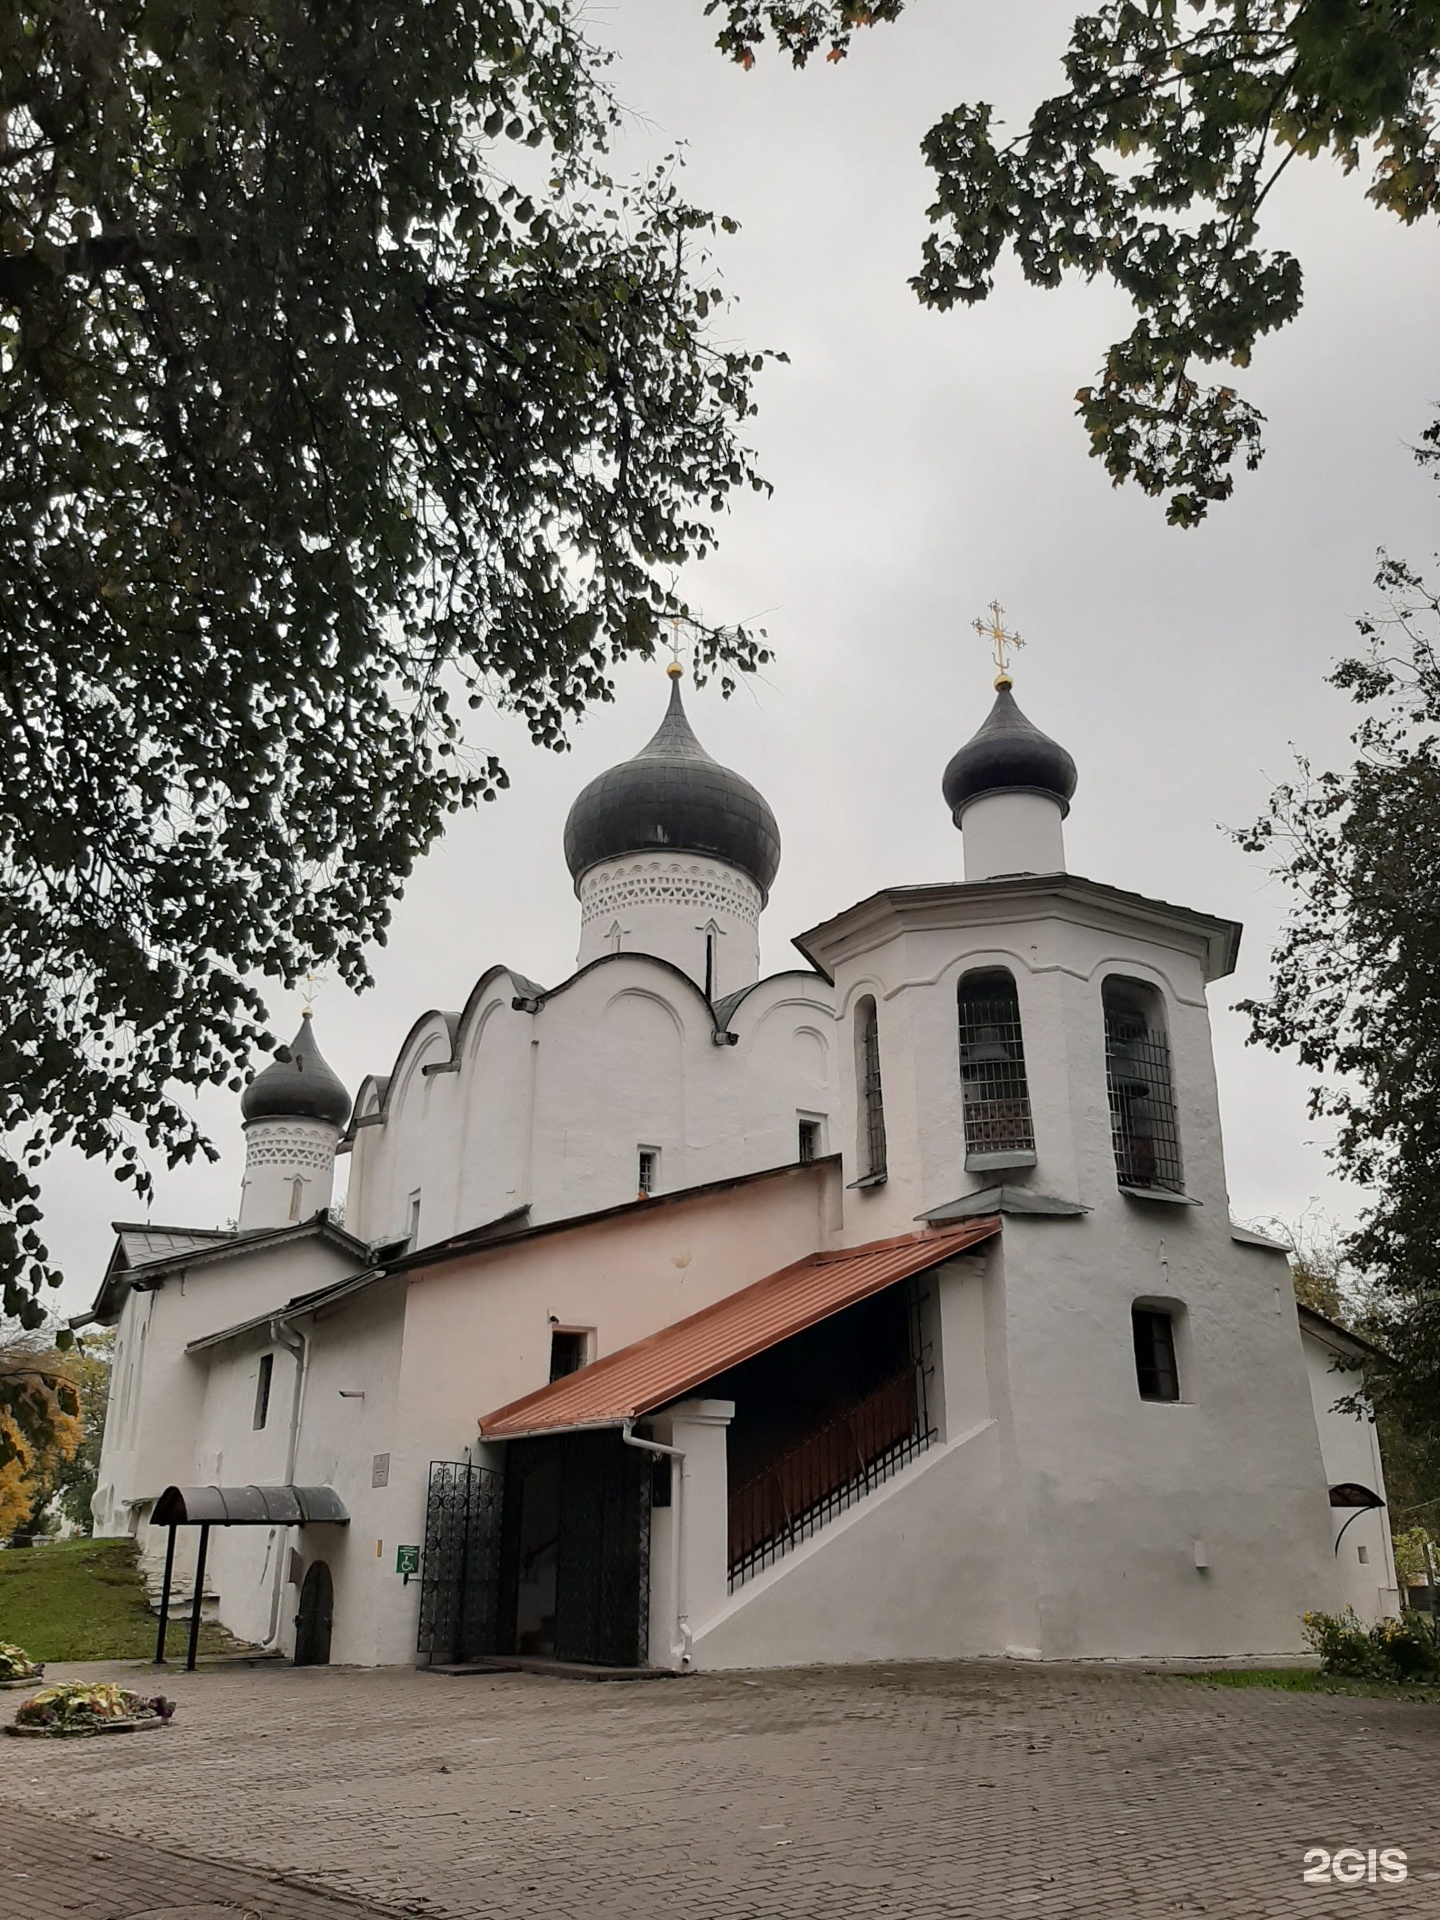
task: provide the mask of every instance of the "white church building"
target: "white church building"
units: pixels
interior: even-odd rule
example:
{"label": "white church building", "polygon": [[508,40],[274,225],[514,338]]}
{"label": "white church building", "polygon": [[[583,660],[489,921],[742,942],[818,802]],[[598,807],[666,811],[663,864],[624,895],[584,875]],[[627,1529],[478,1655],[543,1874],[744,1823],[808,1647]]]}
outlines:
{"label": "white church building", "polygon": [[[964,879],[882,890],[798,936],[795,968],[760,979],[757,928],[781,855],[776,819],[754,786],[707,755],[689,726],[675,667],[668,711],[649,745],[587,786],[571,808],[564,848],[582,913],[577,971],[550,988],[500,964],[482,974],[463,1009],[419,1016],[389,1071],[349,1094],[321,1057],[312,1020],[242,1095],[247,1165],[235,1229],[123,1225],[88,1321],[116,1326],[114,1381],[95,1508],[97,1533],[137,1535],[152,1571],[171,1548],[182,1587],[197,1578],[234,1634],[305,1661],[456,1664],[524,1660],[697,1669],[983,1655],[1060,1659],[1268,1656],[1299,1651],[1305,1610],[1395,1611],[1395,1580],[1373,1424],[1335,1410],[1364,1355],[1322,1319],[1298,1316],[1283,1248],[1230,1222],[1206,994],[1235,964],[1237,924],[1067,873],[1062,828],[1078,778],[1072,757],[1022,715],[1003,671],[989,718],[943,770],[943,797],[962,836]],[[328,1213],[339,1153],[352,1156],[343,1228]]]}

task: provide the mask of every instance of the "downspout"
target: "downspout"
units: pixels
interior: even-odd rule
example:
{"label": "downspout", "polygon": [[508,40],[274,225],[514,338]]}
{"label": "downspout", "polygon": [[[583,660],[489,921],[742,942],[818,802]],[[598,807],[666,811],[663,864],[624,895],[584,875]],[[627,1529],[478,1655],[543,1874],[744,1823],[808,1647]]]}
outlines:
{"label": "downspout", "polygon": [[623,1421],[621,1436],[623,1444],[656,1456],[665,1457],[678,1464],[678,1471],[672,1471],[672,1499],[673,1515],[671,1549],[672,1596],[675,1615],[675,1628],[670,1654],[682,1670],[690,1668],[692,1636],[682,1589],[683,1561],[681,1550],[684,1481],[686,1456],[684,1450],[637,1437],[633,1432],[633,1418]]}
{"label": "downspout", "polygon": [[[285,1486],[293,1485],[298,1453],[298,1442],[308,1375],[311,1346],[309,1335],[289,1327],[285,1321],[277,1319],[270,1322],[271,1337],[292,1355],[296,1362],[284,1480]],[[278,1646],[280,1613],[290,1529],[282,1529],[277,1546],[276,1565],[273,1579],[269,1629],[264,1644],[265,1650],[272,1650]]]}

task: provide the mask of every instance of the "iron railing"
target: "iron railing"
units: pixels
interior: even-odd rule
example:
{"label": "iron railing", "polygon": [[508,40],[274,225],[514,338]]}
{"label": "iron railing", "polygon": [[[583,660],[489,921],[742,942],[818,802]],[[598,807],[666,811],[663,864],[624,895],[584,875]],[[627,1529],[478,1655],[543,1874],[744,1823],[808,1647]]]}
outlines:
{"label": "iron railing", "polygon": [[1034,1150],[1035,1144],[1024,1057],[1018,998],[1014,991],[989,985],[983,993],[967,993],[962,986],[959,1002],[960,1050],[966,1147],[971,1154]]}
{"label": "iron railing", "polygon": [[923,1369],[912,1362],[788,1453],[732,1491],[729,1498],[729,1586],[731,1591],[873,1490],[928,1447],[934,1434],[928,1422]]}
{"label": "iron railing", "polygon": [[1107,1082],[1117,1174],[1119,1185],[1184,1192],[1183,1168],[1174,1099],[1169,1048],[1164,1033],[1140,1014],[1106,1007],[1105,1016]]}

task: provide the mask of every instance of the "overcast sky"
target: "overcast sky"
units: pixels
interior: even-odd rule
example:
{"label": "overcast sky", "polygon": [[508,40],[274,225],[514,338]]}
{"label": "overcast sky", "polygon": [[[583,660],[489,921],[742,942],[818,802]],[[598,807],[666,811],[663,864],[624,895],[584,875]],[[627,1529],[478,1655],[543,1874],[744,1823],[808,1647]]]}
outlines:
{"label": "overcast sky", "polygon": [[[988,99],[1013,123],[1054,90],[1075,0],[916,0],[899,23],[860,36],[849,61],[796,74],[770,57],[747,74],[716,56],[700,0],[618,0],[589,10],[594,31],[621,55],[613,77],[634,119],[617,158],[638,168],[684,140],[690,197],[742,222],[719,256],[733,304],[725,335],[791,356],[762,379],[753,437],[774,498],[746,498],[723,527],[721,551],[684,583],[710,619],[767,626],[777,661],[726,705],[715,692],[690,695],[691,716],[706,747],[761,786],[779,818],[785,855],[762,927],[766,970],[791,963],[790,936],[883,885],[959,878],[962,848],[939,793],[941,769],[989,710],[992,669],[969,621],[997,595],[1028,641],[1014,672],[1021,707],[1074,753],[1081,777],[1066,835],[1071,871],[1245,922],[1239,972],[1211,990],[1232,1202],[1238,1217],[1298,1216],[1312,1200],[1347,1218],[1360,1197],[1333,1179],[1294,1064],[1246,1048],[1233,1001],[1262,990],[1285,897],[1222,830],[1252,820],[1299,745],[1320,763],[1340,760],[1353,712],[1322,680],[1369,604],[1377,547],[1427,563],[1436,544],[1436,492],[1408,455],[1439,396],[1440,259],[1434,226],[1407,231],[1363,202],[1363,182],[1324,164],[1292,168],[1274,205],[1273,236],[1302,257],[1308,288],[1301,321],[1262,346],[1241,387],[1269,415],[1266,461],[1196,533],[1167,529],[1161,504],[1110,487],[1073,416],[1073,395],[1131,319],[1106,288],[1029,289],[1007,265],[988,304],[945,316],[923,310],[906,287],[924,235],[929,181],[917,144],[941,113],[963,100]],[[658,665],[623,672],[617,702],[587,719],[564,757],[538,752],[509,720],[491,719],[481,741],[506,756],[510,793],[456,825],[415,876],[366,997],[328,986],[317,1001],[318,1038],[353,1092],[365,1071],[387,1071],[413,1019],[430,1006],[459,1007],[480,971],[501,961],[549,983],[573,970],[579,915],[560,848],[565,812],[583,782],[640,746],[657,725],[668,688]],[[105,1170],[66,1160],[50,1170],[48,1240],[71,1274],[59,1304],[74,1313],[92,1296],[115,1215],[134,1217],[135,1201]],[[154,1220],[213,1225],[236,1212],[243,1159],[237,1100],[225,1094],[200,1106],[223,1157],[217,1167],[158,1173]],[[271,1005],[280,1031],[298,1025],[299,1000]]]}

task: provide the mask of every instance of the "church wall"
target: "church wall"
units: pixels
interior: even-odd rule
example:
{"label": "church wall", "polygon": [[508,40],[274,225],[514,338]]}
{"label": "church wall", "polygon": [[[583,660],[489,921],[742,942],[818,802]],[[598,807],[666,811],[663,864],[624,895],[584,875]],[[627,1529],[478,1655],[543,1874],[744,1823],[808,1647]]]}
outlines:
{"label": "church wall", "polygon": [[992,1420],[931,1450],[767,1570],[742,1586],[718,1618],[695,1625],[694,1664],[702,1670],[904,1659],[961,1658],[1003,1651],[1012,1639],[1003,1551],[1006,1521],[999,1428]]}
{"label": "church wall", "polygon": [[97,1532],[124,1535],[135,1530],[135,1503],[153,1501],[168,1484],[193,1484],[205,1396],[205,1364],[184,1351],[189,1342],[277,1306],[298,1294],[328,1284],[351,1268],[341,1250],[314,1238],[209,1262],[168,1276],[158,1291],[129,1294],[116,1330],[123,1401],[125,1373],[136,1363],[125,1415],[112,1431],[108,1418],[97,1492]]}
{"label": "church wall", "polygon": [[640,1148],[659,1151],[658,1192],[794,1162],[801,1116],[821,1121],[820,1153],[830,1151],[837,1054],[829,988],[818,976],[792,971],[756,985],[733,1016],[737,1044],[716,1046],[712,1011],[693,987],[647,956],[624,955],[597,965],[545,1000],[535,1015],[512,1008],[513,984],[504,974],[461,1029],[459,1071],[423,1072],[449,1059],[450,1035],[439,1018],[416,1031],[397,1066],[383,1124],[356,1128],[347,1212],[348,1230],[369,1241],[408,1231],[412,1194],[420,1192],[420,1244],[428,1244],[529,1204],[532,1224],[589,1213],[636,1197]]}
{"label": "church wall", "polygon": [[[280,1649],[292,1652],[300,1580],[312,1559],[325,1560],[336,1589],[332,1662],[371,1664],[394,1572],[396,1540],[385,1540],[389,1487],[374,1488],[375,1456],[386,1452],[394,1432],[405,1291],[403,1279],[368,1288],[321,1317],[295,1323],[311,1339],[293,1483],[334,1487],[351,1517],[349,1526],[213,1529],[206,1583],[219,1594],[219,1618],[238,1638],[264,1645],[277,1627]],[[210,1351],[194,1471],[185,1477],[201,1484],[283,1484],[286,1477],[297,1362],[259,1330]],[[269,1352],[275,1359],[267,1425],[258,1431],[253,1424],[260,1361]],[[164,1536],[158,1529],[146,1545],[150,1556],[163,1554]],[[193,1560],[194,1529],[187,1529],[189,1557]]]}
{"label": "church wall", "polygon": [[[1302,1322],[1301,1334],[1327,1486],[1354,1481],[1385,1498],[1386,1491],[1377,1430],[1373,1421],[1336,1409],[1336,1401],[1363,1388],[1363,1376],[1352,1369],[1334,1370],[1345,1349]],[[1339,1541],[1336,1565],[1342,1600],[1368,1624],[1399,1613],[1399,1600],[1388,1509],[1356,1512],[1353,1508],[1330,1508],[1332,1534]],[[1275,1265],[1283,1264],[1284,1255],[1268,1256]],[[1288,1265],[1282,1274],[1289,1289]]]}
{"label": "church wall", "polygon": [[[877,1002],[890,1177],[881,1188],[846,1193],[846,1243],[913,1229],[918,1214],[994,1184],[1079,1203],[1090,1211],[1070,1218],[1005,1216],[1004,1342],[988,1390],[1009,1395],[1020,1528],[1033,1556],[1034,1645],[1048,1657],[1283,1651],[1301,1647],[1299,1614],[1333,1602],[1323,1473],[1293,1311],[1231,1235],[1200,936],[1180,928],[1162,938],[1118,907],[1058,900],[1022,914],[973,895],[855,924],[834,959],[842,1035],[866,994]],[[1113,973],[1152,985],[1161,997],[1168,1031],[1187,1197],[1201,1204],[1127,1198],[1118,1188],[1106,1083],[1102,982]],[[1017,982],[1036,1147],[1034,1168],[966,1171],[956,995],[964,972],[1003,965]],[[1177,1302],[1188,1405],[1142,1402],[1137,1388],[1130,1314],[1136,1300]],[[853,1049],[841,1044],[841,1134],[853,1180],[860,1114]],[[1194,1566],[1197,1539],[1209,1568]]]}
{"label": "church wall", "polygon": [[[435,1460],[460,1460],[480,1443],[476,1422],[486,1413],[547,1383],[552,1315],[562,1327],[594,1329],[596,1358],[619,1349],[830,1243],[838,1216],[837,1167],[824,1163],[733,1189],[442,1264],[410,1275],[387,1508],[405,1541],[422,1541],[429,1464]],[[384,1663],[413,1661],[420,1592],[414,1582],[403,1596],[390,1595],[375,1656]]]}
{"label": "church wall", "polygon": [[[1035,1563],[1040,1646],[1046,1658],[1286,1653],[1302,1650],[1300,1615],[1309,1608],[1333,1606],[1335,1594],[1324,1479],[1291,1305],[1277,1300],[1268,1273],[1229,1240],[1228,1223],[1191,1210],[1132,1203],[1117,1194],[1084,1219],[1007,1218],[1005,1228],[1009,1384],[1028,1532]],[[1180,1403],[1143,1401],[1136,1380],[1130,1313],[1136,1299],[1168,1304],[1179,1316]]]}

